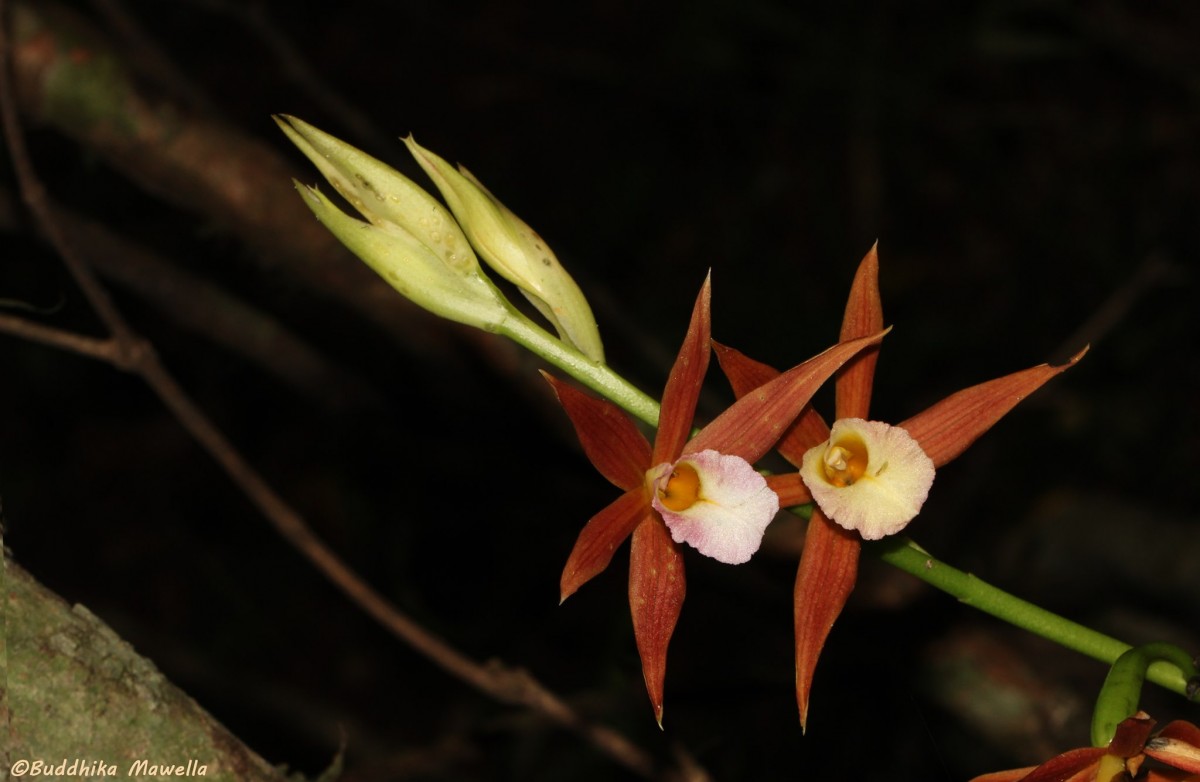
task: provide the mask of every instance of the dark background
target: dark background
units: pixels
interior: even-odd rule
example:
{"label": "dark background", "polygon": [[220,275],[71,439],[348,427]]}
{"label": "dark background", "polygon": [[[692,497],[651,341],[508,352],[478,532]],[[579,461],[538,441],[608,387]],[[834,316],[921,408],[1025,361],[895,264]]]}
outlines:
{"label": "dark background", "polygon": [[[193,98],[140,72],[147,93],[270,145],[306,183],[319,179],[268,118],[286,111],[345,138],[423,182],[396,137],[406,134],[471,171],[548,240],[594,304],[611,365],[657,396],[705,270],[713,269],[714,338],[784,367],[833,343],[855,263],[878,238],[888,336],[877,374],[874,416],[899,421],[956,389],[1093,345],[1085,361],[1031,398],[940,477],[912,536],[951,563],[1131,642],[1169,640],[1200,647],[1196,468],[1199,445],[1195,241],[1200,140],[1200,9],[1187,4],[1026,2],[801,4],[705,0],[677,7],[631,3],[260,2],[126,2],[121,8],[180,70]],[[370,390],[342,395],[334,382],[318,402],[180,325],[141,297],[115,288],[118,304],[233,441],[334,548],[383,593],[469,655],[526,667],[590,718],[614,726],[667,763],[681,745],[716,779],[961,779],[1087,743],[1088,707],[1105,668],[1014,632],[873,561],[818,666],[807,736],[801,736],[794,703],[790,607],[795,557],[769,551],[736,569],[687,553],[690,594],[672,647],[663,733],[651,718],[628,622],[624,557],[560,608],[557,577],[579,527],[613,496],[525,365],[501,369],[480,344],[425,318],[408,339],[440,346],[422,355],[257,255],[218,222],[137,185],[80,139],[30,115],[32,156],[54,197],[277,318]],[[0,340],[0,490],[15,559],[70,601],[84,602],[267,759],[316,775],[346,736],[348,779],[623,779],[625,773],[575,738],[473,692],[394,640],[336,592],[277,536],[139,381],[104,365],[4,336]],[[5,159],[0,298],[62,308],[31,320],[100,333],[83,300],[20,208]],[[261,29],[287,40],[304,63],[369,123],[359,128],[290,74]],[[101,2],[69,4],[104,37],[118,38]],[[1194,706],[1161,698],[1155,717],[1197,719]],[[731,396],[714,371],[704,414],[717,413]]]}

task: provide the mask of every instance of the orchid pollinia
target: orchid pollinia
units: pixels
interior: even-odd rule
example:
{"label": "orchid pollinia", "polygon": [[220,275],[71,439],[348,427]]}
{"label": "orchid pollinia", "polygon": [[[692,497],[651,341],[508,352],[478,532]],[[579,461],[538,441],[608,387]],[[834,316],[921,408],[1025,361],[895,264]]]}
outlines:
{"label": "orchid pollinia", "polygon": [[[819,654],[856,581],[858,560],[863,539],[872,540],[901,531],[918,512],[933,480],[934,471],[954,459],[1026,396],[1079,360],[1083,350],[1063,366],[1041,365],[957,392],[897,426],[867,421],[878,347],[865,350],[841,368],[836,379],[836,418],[832,428],[809,406],[779,441],[777,450],[800,471],[772,476],[767,480],[785,508],[816,502],[807,532],[794,591],[797,696],[802,727],[806,726],[811,683]],[[878,331],[883,321],[879,291],[877,250],[873,246],[863,259],[853,281],[839,337],[845,341]],[[776,375],[776,371],[730,348],[717,345],[717,357],[739,398],[751,393]]]}
{"label": "orchid pollinia", "polygon": [[710,359],[710,287],[707,278],[696,301],[689,327],[663,393],[659,426],[652,446],[615,404],[588,396],[550,375],[545,375],[575,427],[585,453],[599,471],[623,493],[585,525],[566,563],[560,585],[562,601],[607,567],[618,545],[632,537],[629,594],[635,636],[647,689],[656,718],[661,726],[667,648],[685,596],[684,565],[677,543],[687,543],[706,555],[730,564],[745,562],[758,548],[766,528],[779,508],[778,498],[751,465],[769,451],[819,387],[839,367],[862,350],[878,343],[885,333],[882,329],[842,343],[776,377],[745,396],[688,440],[701,385]]}

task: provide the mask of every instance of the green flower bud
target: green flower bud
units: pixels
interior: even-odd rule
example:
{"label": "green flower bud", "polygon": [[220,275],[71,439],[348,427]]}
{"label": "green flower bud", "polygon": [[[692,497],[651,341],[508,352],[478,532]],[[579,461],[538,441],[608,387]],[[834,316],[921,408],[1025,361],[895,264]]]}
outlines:
{"label": "green flower bud", "polygon": [[404,140],[417,161],[433,180],[477,251],[485,262],[505,278],[516,285],[558,332],[560,337],[594,361],[603,362],[603,348],[594,316],[582,292],[538,234],[502,204],[464,167],[455,168],[442,158],[418,145],[411,136]]}
{"label": "green flower bud", "polygon": [[397,171],[353,147],[291,116],[275,117],[282,130],[315,165],[332,185],[368,222],[350,217],[315,189],[296,183],[299,191],[318,219],[346,246],[409,300],[443,318],[494,331],[501,323],[517,314],[485,275],[463,232],[439,202]]}

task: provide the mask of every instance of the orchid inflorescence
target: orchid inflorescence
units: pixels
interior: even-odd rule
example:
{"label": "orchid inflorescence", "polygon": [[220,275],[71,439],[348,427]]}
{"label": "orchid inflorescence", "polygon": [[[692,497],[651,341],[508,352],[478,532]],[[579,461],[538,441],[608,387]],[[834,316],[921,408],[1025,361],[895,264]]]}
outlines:
{"label": "orchid inflorescence", "polygon": [[[875,367],[885,330],[878,282],[879,264],[875,246],[862,259],[852,284],[837,344],[781,373],[711,339],[711,282],[705,279],[658,405],[606,365],[597,324],[585,297],[543,240],[464,168],[456,168],[409,138],[404,142],[445,199],[446,207],[397,171],[294,117],[279,117],[278,125],[365,220],[348,216],[315,188],[297,185],[307,204],[329,230],[409,300],[440,316],[510,337],[599,395],[594,396],[547,372],[542,372],[572,423],[588,460],[622,493],[583,526],[560,577],[560,602],[607,568],[617,548],[630,539],[629,600],[637,649],[654,715],[661,726],[667,650],[686,594],[683,544],[730,566],[749,561],[780,509],[806,505],[811,513],[794,589],[797,697],[802,727],[807,724],[811,685],[821,649],[854,586],[863,543],[901,534],[919,513],[941,467],[957,457],[1031,392],[1076,363],[1087,348],[1060,366],[1042,364],[959,391],[896,425],[869,417]],[[698,396],[714,351],[738,401],[700,428],[695,420]],[[1196,731],[1169,726],[1162,739],[1148,739],[1147,720],[1130,712],[1118,735],[1130,750],[1122,759],[1155,754],[1162,741],[1196,747]],[[514,306],[484,272],[480,260],[524,294],[552,328],[553,335]],[[819,387],[833,377],[836,389],[834,416],[830,424],[809,403]],[[767,476],[753,466],[774,449],[796,469]],[[652,443],[625,412],[657,428]],[[1088,751],[1088,763],[1121,753]],[[1030,771],[1026,779],[1065,779]]]}

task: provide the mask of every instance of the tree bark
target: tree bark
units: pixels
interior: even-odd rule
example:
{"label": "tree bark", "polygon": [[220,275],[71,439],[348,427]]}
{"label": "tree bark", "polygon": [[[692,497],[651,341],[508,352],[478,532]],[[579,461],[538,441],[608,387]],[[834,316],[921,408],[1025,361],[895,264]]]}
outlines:
{"label": "tree bark", "polygon": [[0,759],[0,778],[49,777],[87,778],[104,774],[149,779],[183,776],[256,782],[283,782],[288,778],[243,744],[90,611],[80,604],[70,606],[10,560],[6,552],[0,567],[3,612],[0,616]]}

